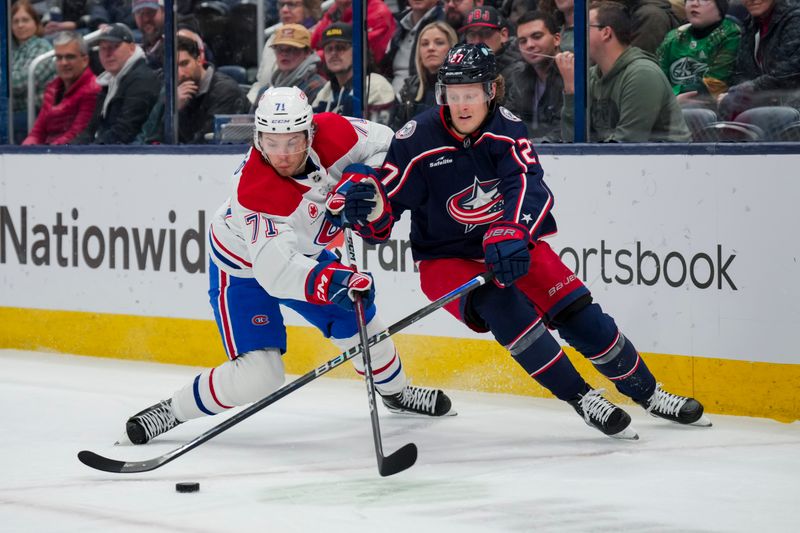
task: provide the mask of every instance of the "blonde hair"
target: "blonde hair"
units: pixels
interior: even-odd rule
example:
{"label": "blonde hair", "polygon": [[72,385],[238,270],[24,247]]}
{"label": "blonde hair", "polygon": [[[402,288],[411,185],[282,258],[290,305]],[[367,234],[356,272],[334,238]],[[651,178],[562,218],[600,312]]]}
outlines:
{"label": "blonde hair", "polygon": [[426,32],[432,29],[436,29],[442,32],[447,38],[450,48],[456,45],[458,41],[457,35],[454,29],[447,23],[439,21],[435,21],[428,24],[419,32],[416,43],[415,64],[420,83],[415,97],[415,101],[421,101],[427,88],[427,77],[423,66],[419,44],[422,37]]}

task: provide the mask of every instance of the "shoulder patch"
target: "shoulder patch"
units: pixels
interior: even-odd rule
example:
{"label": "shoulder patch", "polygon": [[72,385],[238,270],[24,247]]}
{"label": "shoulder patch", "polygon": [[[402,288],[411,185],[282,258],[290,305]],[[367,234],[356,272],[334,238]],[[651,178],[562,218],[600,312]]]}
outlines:
{"label": "shoulder patch", "polygon": [[398,139],[405,139],[410,137],[414,134],[417,124],[415,120],[411,120],[405,124],[401,129],[396,132],[395,137]]}
{"label": "shoulder patch", "polygon": [[521,122],[521,119],[515,115],[503,106],[499,107],[500,112],[503,116],[509,120],[517,122]]}

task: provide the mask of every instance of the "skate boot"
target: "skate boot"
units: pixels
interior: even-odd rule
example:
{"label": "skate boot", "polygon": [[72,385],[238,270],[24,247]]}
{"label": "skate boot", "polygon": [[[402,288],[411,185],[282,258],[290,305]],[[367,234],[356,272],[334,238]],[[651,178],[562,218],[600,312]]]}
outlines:
{"label": "skate boot", "polygon": [[661,383],[658,383],[652,396],[646,400],[636,401],[650,414],[655,417],[661,418],[685,425],[692,425],[704,427],[708,427],[712,425],[710,419],[704,415],[704,407],[695,399],[670,393],[663,390]]}
{"label": "skate boot", "polygon": [[155,437],[179,425],[181,422],[176,419],[171,404],[171,399],[158,403],[132,416],[126,423],[126,434],[131,443],[138,445],[145,444]]}
{"label": "skate boot", "polygon": [[604,389],[591,389],[587,387],[586,391],[568,402],[584,420],[586,424],[599,430],[610,437],[621,439],[635,440],[639,438],[637,432],[630,426],[631,418],[625,411],[602,396]]}
{"label": "skate boot", "polygon": [[423,387],[412,386],[409,382],[401,392],[393,395],[381,395],[383,403],[390,412],[394,413],[410,415],[421,415],[437,417],[446,415],[452,416],[457,413],[451,409],[451,402],[448,396],[441,390]]}

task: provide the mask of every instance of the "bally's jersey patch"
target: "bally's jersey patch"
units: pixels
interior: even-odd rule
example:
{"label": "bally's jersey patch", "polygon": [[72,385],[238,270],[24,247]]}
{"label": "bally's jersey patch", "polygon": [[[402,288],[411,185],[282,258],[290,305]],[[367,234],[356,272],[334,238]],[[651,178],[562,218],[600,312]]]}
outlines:
{"label": "bally's jersey patch", "polygon": [[415,131],[417,124],[415,120],[411,120],[404,125],[401,129],[396,132],[395,137],[398,139],[405,139],[411,137]]}
{"label": "bally's jersey patch", "polygon": [[502,115],[506,118],[512,121],[519,122],[521,122],[521,119],[515,115],[503,106],[500,106],[499,108]]}

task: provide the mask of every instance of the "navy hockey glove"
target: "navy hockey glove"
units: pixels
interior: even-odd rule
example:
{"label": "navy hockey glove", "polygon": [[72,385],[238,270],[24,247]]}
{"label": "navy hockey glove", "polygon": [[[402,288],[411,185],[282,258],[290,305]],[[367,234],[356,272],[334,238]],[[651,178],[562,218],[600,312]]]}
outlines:
{"label": "navy hockey glove", "polygon": [[393,220],[391,209],[385,190],[377,178],[377,174],[373,168],[362,164],[352,164],[345,168],[342,178],[328,196],[326,203],[326,218],[337,227],[350,226],[365,239],[371,242],[379,242],[387,239],[390,233]]}
{"label": "navy hockey glove", "polygon": [[486,265],[495,275],[494,282],[502,288],[509,286],[515,281],[527,274],[530,264],[530,250],[533,246],[527,227],[518,223],[506,221],[499,221],[491,224],[483,238],[483,245]]}
{"label": "navy hockey glove", "polygon": [[336,261],[327,261],[320,263],[311,270],[306,281],[306,295],[307,301],[317,304],[335,304],[349,311],[355,311],[354,299],[356,292],[360,292],[365,309],[373,304],[375,296],[374,284],[371,274],[365,273],[358,273]]}

